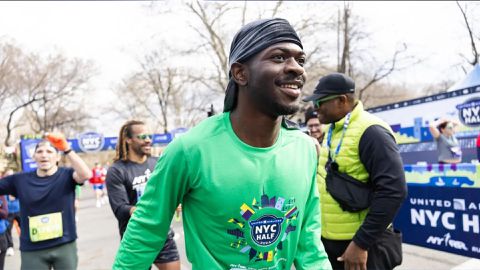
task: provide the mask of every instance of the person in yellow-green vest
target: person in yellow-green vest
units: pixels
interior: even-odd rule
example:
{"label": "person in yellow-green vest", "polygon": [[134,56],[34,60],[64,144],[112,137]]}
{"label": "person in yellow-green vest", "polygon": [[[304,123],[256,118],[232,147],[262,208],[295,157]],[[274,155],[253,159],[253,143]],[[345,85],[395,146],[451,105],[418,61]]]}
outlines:
{"label": "person in yellow-green vest", "polygon": [[392,222],[407,194],[407,190],[402,162],[392,130],[385,122],[364,110],[362,102],[355,98],[355,82],[349,77],[340,73],[333,73],[321,78],[312,95],[303,99],[307,102],[312,101],[322,124],[329,124],[326,128],[327,133],[320,152],[317,178],[321,201],[322,241],[334,269],[390,269],[400,264],[402,259],[401,242],[401,232],[392,228]]}

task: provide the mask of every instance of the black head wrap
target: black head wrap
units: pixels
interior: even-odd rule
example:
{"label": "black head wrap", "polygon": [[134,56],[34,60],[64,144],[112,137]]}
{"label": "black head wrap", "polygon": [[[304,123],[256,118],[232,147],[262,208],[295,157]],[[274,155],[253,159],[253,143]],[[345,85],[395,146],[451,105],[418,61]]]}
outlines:
{"label": "black head wrap", "polygon": [[[295,43],[303,49],[302,44],[296,32],[287,20],[279,18],[275,18],[273,19],[263,19],[254,21],[242,27],[233,39],[230,50],[229,61],[229,67],[231,70],[232,63],[244,63],[258,53],[272,45],[283,42],[288,42]],[[238,87],[232,77],[230,69],[229,71],[229,82],[226,90],[226,94],[224,102],[224,107],[223,111],[226,112],[233,110],[236,106],[238,93]]]}

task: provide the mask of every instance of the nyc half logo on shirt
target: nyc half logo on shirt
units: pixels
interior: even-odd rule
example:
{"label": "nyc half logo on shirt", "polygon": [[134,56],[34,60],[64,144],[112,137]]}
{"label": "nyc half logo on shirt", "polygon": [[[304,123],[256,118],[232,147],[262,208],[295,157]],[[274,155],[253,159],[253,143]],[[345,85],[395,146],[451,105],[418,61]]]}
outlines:
{"label": "nyc half logo on shirt", "polygon": [[228,222],[232,224],[231,229],[227,229],[227,233],[236,237],[235,241],[230,244],[231,248],[239,249],[239,252],[248,255],[249,261],[257,261],[272,262],[278,251],[283,249],[283,243],[287,238],[289,233],[297,229],[297,217],[299,212],[295,204],[295,199],[291,198],[287,200],[281,197],[269,197],[265,194],[263,194],[259,203],[254,197],[251,206],[245,203],[240,206],[240,213],[242,220],[231,218]]}

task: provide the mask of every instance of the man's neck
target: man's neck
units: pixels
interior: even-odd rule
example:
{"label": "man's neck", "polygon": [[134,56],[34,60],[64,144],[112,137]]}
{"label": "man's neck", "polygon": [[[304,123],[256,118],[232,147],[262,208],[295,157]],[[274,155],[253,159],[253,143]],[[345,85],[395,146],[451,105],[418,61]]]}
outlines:
{"label": "man's neck", "polygon": [[272,146],[277,140],[280,130],[282,117],[272,118],[263,114],[247,113],[242,113],[241,109],[237,108],[230,114],[230,119],[233,130],[239,139],[250,146],[263,148]]}
{"label": "man's neck", "polygon": [[53,167],[47,170],[37,169],[36,172],[37,176],[41,177],[45,177],[50,176],[56,173],[58,169],[58,166],[53,166]]}
{"label": "man's neck", "polygon": [[144,163],[147,159],[148,158],[147,155],[139,155],[133,152],[129,152],[128,155],[128,160],[132,162],[139,163],[139,164]]}

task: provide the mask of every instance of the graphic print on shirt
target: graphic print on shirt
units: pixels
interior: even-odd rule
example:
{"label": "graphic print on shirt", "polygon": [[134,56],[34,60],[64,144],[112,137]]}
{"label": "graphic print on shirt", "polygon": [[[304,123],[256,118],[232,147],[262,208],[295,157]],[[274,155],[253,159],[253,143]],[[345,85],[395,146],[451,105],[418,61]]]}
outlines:
{"label": "graphic print on shirt", "polygon": [[264,261],[269,262],[273,260],[278,250],[283,250],[282,242],[287,239],[289,233],[297,229],[297,217],[299,212],[295,204],[295,199],[291,198],[287,200],[285,198],[273,196],[273,197],[263,194],[259,203],[255,198],[250,206],[245,203],[240,206],[240,214],[243,220],[239,220],[235,218],[231,218],[228,222],[232,224],[232,228],[227,230],[227,233],[236,237],[235,241],[230,244],[231,247],[237,249],[242,253],[249,257],[249,261]]}
{"label": "graphic print on shirt", "polygon": [[147,182],[150,177],[151,173],[150,169],[147,168],[144,173],[143,175],[138,176],[134,177],[133,181],[132,182],[132,189],[136,191],[137,197],[137,202],[143,194]]}

